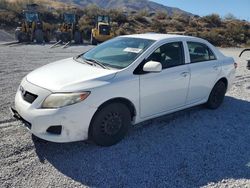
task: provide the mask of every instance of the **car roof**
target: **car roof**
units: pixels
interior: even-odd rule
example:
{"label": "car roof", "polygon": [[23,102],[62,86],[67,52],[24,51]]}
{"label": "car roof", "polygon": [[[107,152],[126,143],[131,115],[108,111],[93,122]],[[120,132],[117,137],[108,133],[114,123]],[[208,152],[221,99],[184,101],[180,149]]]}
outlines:
{"label": "car roof", "polygon": [[139,38],[153,40],[157,41],[165,39],[178,39],[176,38],[180,39],[182,38],[189,39],[200,39],[196,37],[182,35],[168,34],[151,33],[144,33],[146,34],[141,34],[125,35],[121,37]]}
{"label": "car roof", "polygon": [[151,40],[158,41],[169,39],[169,40],[173,39],[178,40],[184,40],[189,41],[200,42],[205,44],[209,46],[213,51],[216,54],[217,58],[224,58],[225,56],[216,48],[210,43],[207,41],[201,38],[190,36],[183,35],[169,34],[150,33],[149,33],[144,33],[146,34],[140,34],[124,35],[119,37],[121,37],[138,38]]}

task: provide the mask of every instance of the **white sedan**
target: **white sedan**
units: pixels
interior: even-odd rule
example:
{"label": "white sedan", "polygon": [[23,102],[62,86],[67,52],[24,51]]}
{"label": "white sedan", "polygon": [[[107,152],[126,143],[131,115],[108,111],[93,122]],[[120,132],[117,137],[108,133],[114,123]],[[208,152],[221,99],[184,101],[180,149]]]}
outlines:
{"label": "white sedan", "polygon": [[202,39],[194,37],[151,33],[147,34],[130,35],[118,37],[101,44],[85,53],[73,58],[69,58],[46,65],[28,74],[22,81],[15,97],[15,106],[12,110],[14,116],[22,121],[35,136],[52,142],[69,142],[90,139],[99,145],[109,146],[117,143],[125,136],[129,127],[143,121],[204,103],[208,108],[215,109],[222,104],[225,94],[232,84],[237,66],[232,57],[226,57],[212,45],[208,42]]}

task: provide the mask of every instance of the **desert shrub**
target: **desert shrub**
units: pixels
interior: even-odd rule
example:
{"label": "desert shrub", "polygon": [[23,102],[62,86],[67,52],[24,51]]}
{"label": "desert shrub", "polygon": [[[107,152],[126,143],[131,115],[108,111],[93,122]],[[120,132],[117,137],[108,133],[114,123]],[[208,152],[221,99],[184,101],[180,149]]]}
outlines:
{"label": "desert shrub", "polygon": [[190,16],[185,15],[179,12],[175,11],[172,16],[172,19],[177,20],[179,22],[181,22],[185,24],[189,24],[190,18]]}
{"label": "desert shrub", "polygon": [[149,16],[149,14],[147,10],[145,9],[141,10],[137,13],[137,14],[141,16],[141,17],[145,17]]}
{"label": "desert shrub", "polygon": [[172,31],[185,31],[185,29],[184,24],[176,20],[171,20],[169,23],[169,24],[172,28]]}
{"label": "desert shrub", "polygon": [[155,16],[158,20],[163,20],[168,18],[168,14],[167,11],[158,11]]}
{"label": "desert shrub", "polygon": [[241,43],[246,43],[247,39],[247,35],[246,35],[242,24],[235,22],[230,22],[227,24],[226,33],[226,37],[231,39],[231,40],[234,44]]}
{"label": "desert shrub", "polygon": [[98,7],[97,5],[93,4],[94,5],[90,5],[86,7],[83,11],[85,15],[89,17],[94,18],[98,15],[102,15],[107,13],[106,11]]}
{"label": "desert shrub", "polygon": [[224,18],[226,20],[236,20],[237,18],[231,13],[229,13],[225,15]]}
{"label": "desert shrub", "polygon": [[18,15],[16,13],[12,12],[2,11],[4,12],[0,12],[0,24],[3,25],[11,27],[11,26],[14,27],[12,26],[16,27],[18,24],[19,18],[18,20]]}
{"label": "desert shrub", "polygon": [[209,31],[204,31],[199,33],[199,37],[203,38],[207,40],[213,44],[217,46],[221,46],[224,42],[225,43],[224,31],[223,31],[219,29],[214,28]]}
{"label": "desert shrub", "polygon": [[217,27],[221,26],[222,21],[221,20],[220,16],[216,14],[213,14],[205,16],[202,18],[203,21],[209,24],[208,27]]}
{"label": "desert shrub", "polygon": [[197,20],[191,19],[189,22],[189,26],[191,27],[195,27],[194,28],[198,26],[198,24]]}
{"label": "desert shrub", "polygon": [[120,10],[111,9],[108,13],[110,16],[112,20],[113,21],[118,23],[118,25],[120,25],[127,22],[128,20],[127,21],[127,16]]}
{"label": "desert shrub", "polygon": [[143,16],[142,16],[139,14],[135,14],[134,16],[134,20],[135,20],[143,24],[147,24],[148,23],[147,19]]}
{"label": "desert shrub", "polygon": [[168,32],[166,30],[166,23],[156,20],[154,20],[151,27],[154,32],[164,33]]}

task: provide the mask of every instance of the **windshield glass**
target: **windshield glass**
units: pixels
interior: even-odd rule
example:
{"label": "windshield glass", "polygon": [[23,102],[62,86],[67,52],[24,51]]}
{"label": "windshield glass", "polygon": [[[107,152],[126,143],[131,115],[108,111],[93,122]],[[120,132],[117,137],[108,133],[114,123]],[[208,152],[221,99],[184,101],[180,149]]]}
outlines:
{"label": "windshield glass", "polygon": [[139,38],[122,37],[118,37],[113,39],[99,45],[81,56],[80,56],[83,60],[87,60],[90,59],[95,60],[107,66],[120,69],[124,68],[128,66],[151,45],[154,41],[154,40],[143,39]]}
{"label": "windshield glass", "polygon": [[70,24],[75,22],[75,15],[73,14],[64,14],[64,20],[66,23],[70,23]]}
{"label": "windshield glass", "polygon": [[38,13],[32,12],[26,12],[25,15],[26,19],[28,22],[39,21]]}
{"label": "windshield glass", "polygon": [[98,16],[98,22],[102,22],[109,23],[110,19],[108,16]]}

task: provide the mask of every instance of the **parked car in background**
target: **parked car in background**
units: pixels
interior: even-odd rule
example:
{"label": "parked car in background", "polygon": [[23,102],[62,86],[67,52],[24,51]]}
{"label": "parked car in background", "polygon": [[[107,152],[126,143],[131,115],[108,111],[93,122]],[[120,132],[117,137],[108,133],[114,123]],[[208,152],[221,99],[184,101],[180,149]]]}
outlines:
{"label": "parked car in background", "polygon": [[140,122],[197,105],[204,104],[211,109],[217,109],[222,103],[226,92],[232,85],[237,65],[231,57],[226,57],[210,43],[202,39],[194,37],[151,33],[147,34],[130,35],[117,37],[101,44],[87,52],[76,57],[62,60],[42,67],[28,74],[22,81],[18,89],[15,99],[15,108],[12,109],[14,116],[22,120],[28,128],[34,135],[43,139],[55,142],[68,142],[91,139],[98,145],[109,146],[117,143],[125,136],[129,127]]}

